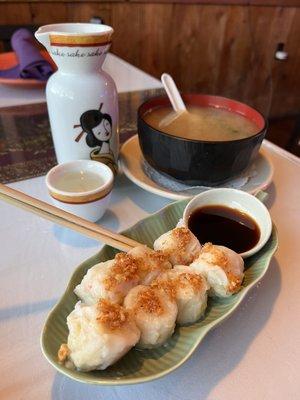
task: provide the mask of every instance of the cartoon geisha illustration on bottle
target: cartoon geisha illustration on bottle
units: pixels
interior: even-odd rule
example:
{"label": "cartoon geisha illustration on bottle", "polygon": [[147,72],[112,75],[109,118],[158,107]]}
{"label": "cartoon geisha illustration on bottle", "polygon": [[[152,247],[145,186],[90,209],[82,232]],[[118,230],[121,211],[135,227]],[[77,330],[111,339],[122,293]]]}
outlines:
{"label": "cartoon geisha illustration on bottle", "polygon": [[107,113],[101,112],[103,105],[101,102],[99,109],[85,111],[80,117],[80,125],[74,125],[74,128],[82,127],[82,132],[75,138],[75,142],[79,142],[84,134],[86,134],[85,139],[86,145],[93,149],[90,153],[90,159],[102,162],[109,166],[116,175],[117,171],[117,164],[111,147],[112,129],[112,117]]}

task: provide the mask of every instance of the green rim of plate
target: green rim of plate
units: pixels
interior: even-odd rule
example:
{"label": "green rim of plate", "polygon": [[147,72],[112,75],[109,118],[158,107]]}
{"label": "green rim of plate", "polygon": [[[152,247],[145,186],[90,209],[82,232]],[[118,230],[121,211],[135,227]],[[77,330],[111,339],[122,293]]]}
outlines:
{"label": "green rim of plate", "polygon": [[[278,246],[278,236],[274,224],[271,237],[263,248],[256,254],[245,260],[245,276],[242,288],[240,292],[226,299],[209,298],[208,306],[204,318],[189,326],[177,326],[175,332],[166,345],[155,349],[141,351],[133,349],[114,365],[103,371],[97,371],[85,372],[68,369],[57,361],[57,352],[61,343],[66,343],[68,332],[66,321],[67,316],[73,309],[78,300],[73,291],[76,285],[80,283],[87,270],[96,263],[113,258],[118,250],[106,245],[101,251],[78,266],[71,278],[64,294],[49,314],[44,326],[41,337],[41,345],[42,351],[47,360],[61,373],[75,380],[89,384],[108,385],[121,385],[141,383],[160,378],[173,371],[181,365],[191,356],[207,333],[226,318],[230,316],[238,306],[251,288],[264,276],[268,269],[270,261]],[[183,200],[168,205],[156,213],[142,220],[121,233],[151,247],[155,239],[163,233],[173,228],[181,217],[188,200]]]}

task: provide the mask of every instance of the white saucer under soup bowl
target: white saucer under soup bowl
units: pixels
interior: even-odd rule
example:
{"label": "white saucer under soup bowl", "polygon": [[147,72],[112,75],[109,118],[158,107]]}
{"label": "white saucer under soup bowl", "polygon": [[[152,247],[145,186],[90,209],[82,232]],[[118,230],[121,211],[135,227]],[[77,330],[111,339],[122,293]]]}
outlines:
{"label": "white saucer under soup bowl", "polygon": [[[149,192],[167,198],[174,200],[188,199],[209,188],[200,186],[196,187],[180,184],[180,188],[177,181],[174,187],[174,180],[169,178],[155,170],[146,163],[143,156],[139,145],[138,136],[136,135],[126,141],[122,146],[120,154],[120,166],[127,178],[140,187]],[[237,178],[229,181],[221,187],[225,187],[239,189],[254,194],[260,190],[264,190],[271,184],[273,175],[273,165],[264,148],[264,142],[257,157],[247,171]]]}
{"label": "white saucer under soup bowl", "polygon": [[263,203],[256,197],[246,192],[240,190],[227,188],[220,188],[216,189],[210,189],[194,197],[187,205],[183,214],[183,222],[185,226],[188,226],[189,218],[194,211],[202,207],[215,205],[228,207],[244,213],[250,216],[255,221],[259,228],[260,232],[260,236],[258,241],[254,247],[240,254],[244,258],[248,257],[258,252],[267,242],[272,232],[272,221],[269,212]]}
{"label": "white saucer under soup bowl", "polygon": [[[90,221],[94,222],[100,219],[105,212],[109,204],[111,192],[113,185],[114,177],[113,173],[109,167],[101,162],[90,160],[78,160],[60,164],[51,169],[46,176],[46,184],[53,203],[57,207]],[[74,178],[74,174],[80,177],[78,182],[73,180],[72,186],[70,182]]]}

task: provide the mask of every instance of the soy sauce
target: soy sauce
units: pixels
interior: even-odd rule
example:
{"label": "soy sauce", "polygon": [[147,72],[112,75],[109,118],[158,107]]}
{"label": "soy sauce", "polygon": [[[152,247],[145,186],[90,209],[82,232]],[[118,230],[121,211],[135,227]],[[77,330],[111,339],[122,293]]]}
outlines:
{"label": "soy sauce", "polygon": [[255,246],[259,240],[260,236],[260,230],[254,219],[247,214],[235,209],[224,206],[216,205],[210,205],[195,210],[189,218],[188,223],[189,228],[195,235],[201,243],[212,242],[213,244],[226,246],[238,253],[241,253],[249,250]]}

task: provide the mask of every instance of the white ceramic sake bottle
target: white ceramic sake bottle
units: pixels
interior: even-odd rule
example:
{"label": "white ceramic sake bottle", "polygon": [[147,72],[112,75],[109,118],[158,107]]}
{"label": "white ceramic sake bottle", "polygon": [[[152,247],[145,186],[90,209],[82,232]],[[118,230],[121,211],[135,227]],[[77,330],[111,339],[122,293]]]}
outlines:
{"label": "white ceramic sake bottle", "polygon": [[53,59],[58,69],[50,78],[47,83],[46,92],[47,103],[53,140],[58,163],[79,159],[91,159],[101,161],[108,165],[116,172],[119,147],[118,128],[118,98],[115,84],[112,78],[105,72],[101,68],[110,46],[113,29],[105,25],[82,23],[68,23],[41,26],[35,34],[37,40],[44,45]]}

